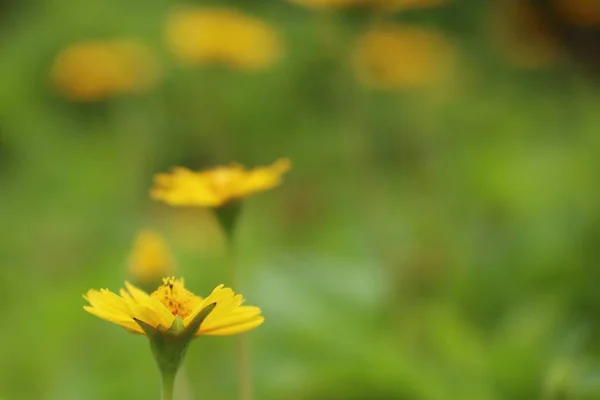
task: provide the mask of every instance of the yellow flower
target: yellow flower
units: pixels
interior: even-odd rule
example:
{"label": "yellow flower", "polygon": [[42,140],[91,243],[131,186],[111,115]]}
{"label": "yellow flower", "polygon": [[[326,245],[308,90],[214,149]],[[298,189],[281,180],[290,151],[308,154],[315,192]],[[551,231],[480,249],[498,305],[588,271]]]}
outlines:
{"label": "yellow flower", "polygon": [[282,175],[289,170],[291,162],[287,159],[280,159],[270,166],[256,168],[249,170],[238,164],[232,164],[228,166],[219,166],[205,171],[195,172],[182,167],[175,167],[171,173],[155,175],[155,184],[151,192],[152,198],[174,206],[191,206],[218,207],[231,200],[241,198],[256,192],[264,191],[277,186],[281,183]]}
{"label": "yellow flower", "polygon": [[279,59],[282,52],[282,43],[276,31],[265,22],[235,9],[225,8],[211,8],[189,7],[176,10],[169,16],[166,27],[166,37],[168,45],[173,53],[185,64],[190,65],[218,64],[241,70],[260,70],[271,66]]}
{"label": "yellow flower", "polygon": [[309,8],[318,9],[341,8],[349,7],[368,4],[370,0],[289,0],[289,1]]}
{"label": "yellow flower", "polygon": [[401,89],[424,86],[430,84],[439,82],[453,71],[455,60],[455,52],[453,46],[437,33],[416,27],[389,24],[371,29],[359,38],[354,55],[355,67],[359,80],[366,85],[382,89]]}
{"label": "yellow flower", "polygon": [[80,101],[91,101],[105,99],[115,95],[145,91],[153,86],[157,81],[159,74],[157,61],[150,49],[142,44],[132,40],[113,40],[99,41],[89,40],[73,44],[62,51],[55,60],[51,72],[51,80],[56,89],[69,99]]}
{"label": "yellow flower", "polygon": [[172,277],[163,279],[163,284],[150,295],[127,282],[125,283],[126,289],[120,289],[120,296],[106,289],[96,290],[90,290],[84,297],[91,305],[83,307],[86,311],[100,318],[121,326],[133,333],[146,334],[138,322],[149,325],[160,332],[165,332],[175,324],[177,319],[182,322],[183,328],[187,328],[203,309],[212,304],[217,305],[203,321],[198,330],[194,333],[194,337],[202,335],[229,335],[242,333],[255,328],[263,323],[264,319],[261,315],[261,311],[258,307],[242,305],[243,299],[242,295],[234,293],[232,289],[218,285],[207,298],[203,298],[195,295],[185,288],[183,279],[176,279]]}
{"label": "yellow flower", "polygon": [[155,280],[158,281],[161,277],[171,275],[174,269],[174,261],[169,249],[163,238],[158,232],[151,230],[142,230],[137,234],[132,252],[129,258],[128,268],[130,276],[137,282],[147,282]]}

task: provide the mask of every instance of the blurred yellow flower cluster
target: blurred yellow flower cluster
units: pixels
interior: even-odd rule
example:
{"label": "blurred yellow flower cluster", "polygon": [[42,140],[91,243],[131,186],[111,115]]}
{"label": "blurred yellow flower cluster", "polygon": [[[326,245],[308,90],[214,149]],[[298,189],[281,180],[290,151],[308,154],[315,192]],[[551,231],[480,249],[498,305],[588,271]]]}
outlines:
{"label": "blurred yellow flower cluster", "polygon": [[183,279],[165,278],[162,285],[150,295],[138,288],[126,282],[126,289],[121,289],[118,295],[106,289],[96,290],[89,290],[84,297],[91,305],[83,307],[86,311],[100,318],[121,326],[133,333],[146,334],[137,321],[144,323],[160,331],[166,332],[175,323],[176,318],[180,318],[183,324],[183,328],[187,328],[194,319],[203,309],[211,304],[217,304],[193,336],[208,335],[229,335],[241,333],[252,329],[263,323],[264,319],[261,315],[260,308],[252,306],[241,306],[244,300],[241,294],[235,294],[233,290],[222,285],[216,287],[208,297],[204,298],[195,295],[186,289]]}
{"label": "blurred yellow flower cluster", "polygon": [[[388,23],[372,27],[358,38],[352,55],[355,72],[360,82],[369,87],[390,90],[414,88],[439,83],[453,71],[455,64],[456,52],[453,46],[438,33],[417,27]],[[417,8],[440,6],[448,0],[289,0],[290,2],[314,9],[327,9],[360,6],[385,14]]]}
{"label": "blurred yellow flower cluster", "polygon": [[[196,66],[215,64],[245,71],[261,70],[273,65],[281,56],[283,52],[282,41],[276,30],[263,21],[233,8],[188,7],[175,9],[167,18],[165,33],[167,44],[172,53],[185,65]],[[135,40],[113,40],[87,40],[74,43],[63,49],[54,61],[51,72],[51,81],[56,90],[70,100],[81,101],[96,101],[127,93],[142,92],[153,87],[161,76],[158,59],[149,48]]]}
{"label": "blurred yellow flower cluster", "polygon": [[163,238],[158,232],[151,230],[142,230],[136,236],[133,248],[129,258],[128,269],[129,275],[138,282],[151,282],[174,273],[174,260],[169,248]]}
{"label": "blurred yellow flower cluster", "polygon": [[115,95],[145,91],[153,86],[157,81],[160,75],[157,61],[151,50],[139,42],[132,40],[97,40],[95,41],[84,41],[72,44],[61,52],[55,60],[51,73],[52,83],[61,94],[70,99],[81,101],[89,101],[105,99]]}
{"label": "blurred yellow flower cluster", "polygon": [[242,70],[260,70],[272,65],[280,58],[283,46],[276,30],[263,21],[234,9],[226,8],[213,8],[190,7],[175,10],[168,19],[166,30],[167,42],[174,55],[187,65],[202,65],[215,63]]}
{"label": "blurred yellow flower cluster", "polygon": [[[261,70],[273,65],[283,54],[283,44],[278,32],[265,22],[234,8],[188,6],[173,10],[168,16],[165,27],[166,43],[170,50],[183,64],[188,66],[219,65],[239,70],[252,71]],[[114,40],[77,42],[59,53],[52,69],[52,80],[56,88],[67,98],[80,101],[90,101],[104,99],[120,94],[143,91],[153,86],[160,76],[157,59],[147,47],[134,41]],[[445,72],[450,70],[454,62],[453,48],[439,35],[421,29],[391,25],[373,28],[359,39],[354,55],[355,65],[361,81],[370,86],[390,89],[418,86],[435,81]],[[387,11],[393,11],[444,4],[447,0],[288,0],[312,8],[350,7],[360,5]],[[183,177],[186,171],[180,169],[176,176]]]}
{"label": "blurred yellow flower cluster", "polygon": [[290,169],[290,161],[286,159],[280,159],[270,166],[256,168],[249,170],[238,164],[234,164],[227,166],[221,166],[208,170],[197,172],[181,167],[174,168],[171,173],[156,174],[155,179],[155,184],[151,191],[151,197],[173,206],[192,206],[217,207],[231,200],[247,196],[253,193],[270,189],[279,185],[283,174]]}
{"label": "blurred yellow flower cluster", "polygon": [[412,26],[388,23],[384,25],[372,28],[359,38],[354,55],[355,68],[360,81],[368,86],[383,89],[404,89],[423,86],[439,82],[451,73],[455,64],[455,51],[453,45],[447,41],[444,37],[436,32]]}

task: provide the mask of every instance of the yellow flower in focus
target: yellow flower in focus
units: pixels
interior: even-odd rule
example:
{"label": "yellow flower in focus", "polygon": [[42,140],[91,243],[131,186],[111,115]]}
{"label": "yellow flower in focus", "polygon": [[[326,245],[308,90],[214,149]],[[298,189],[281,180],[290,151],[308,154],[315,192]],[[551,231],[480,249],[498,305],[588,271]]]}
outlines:
{"label": "yellow flower in focus", "polygon": [[62,51],[55,60],[51,72],[51,80],[56,89],[69,99],[79,101],[91,101],[105,99],[115,95],[146,91],[155,84],[159,76],[159,70],[157,61],[151,50],[142,44],[135,41],[114,40],[100,41],[89,40],[73,44]]}
{"label": "yellow flower in focus", "polygon": [[137,234],[128,264],[129,275],[137,282],[143,282],[158,281],[161,277],[171,275],[174,269],[174,261],[170,251],[162,236],[158,232],[151,230],[142,230]]}
{"label": "yellow flower in focus", "polygon": [[559,46],[546,19],[537,5],[521,0],[498,0],[490,10],[491,23],[489,24],[491,31],[491,39],[501,56],[509,63],[517,67],[528,69],[537,69],[545,67],[553,63],[559,56]]}
{"label": "yellow flower in focus", "polygon": [[291,165],[289,159],[281,159],[269,166],[256,168],[248,170],[237,164],[226,166],[219,166],[208,170],[197,172],[181,167],[174,168],[171,173],[155,175],[155,184],[151,191],[151,197],[173,206],[191,206],[218,207],[231,200],[245,197],[253,193],[267,190],[277,186],[281,183],[282,175],[289,170]]}
{"label": "yellow flower in focus", "polygon": [[455,62],[455,52],[453,46],[440,35],[435,32],[416,27],[388,24],[372,29],[359,38],[354,54],[355,67],[359,80],[368,86],[384,89],[402,89],[425,86],[434,83],[438,83],[453,71]]}
{"label": "yellow flower in focus", "polygon": [[234,293],[232,289],[218,285],[207,298],[203,298],[195,295],[185,288],[183,279],[165,278],[162,285],[149,295],[145,292],[126,282],[126,289],[120,289],[120,296],[106,289],[96,290],[90,290],[84,297],[91,305],[83,307],[86,311],[100,318],[121,326],[133,333],[147,334],[136,321],[140,321],[154,328],[160,332],[166,332],[175,322],[178,317],[182,323],[186,329],[204,308],[215,303],[215,307],[203,321],[198,330],[194,334],[194,338],[203,335],[229,335],[242,333],[253,329],[262,324],[264,320],[258,307],[241,305],[244,300],[242,295]]}
{"label": "yellow flower in focus", "polygon": [[289,0],[290,2],[298,4],[309,8],[318,9],[341,8],[349,7],[368,4],[372,0]]}
{"label": "yellow flower in focus", "polygon": [[211,8],[190,7],[175,10],[168,19],[166,29],[166,39],[171,50],[184,64],[191,65],[220,64],[233,68],[243,70],[260,70],[271,66],[279,59],[282,52],[282,43],[276,31],[265,22],[234,9],[226,8]]}
{"label": "yellow flower in focus", "polygon": [[554,6],[561,17],[563,19],[576,26],[583,27],[587,27],[596,25],[600,25],[600,1],[596,0],[553,0]]}

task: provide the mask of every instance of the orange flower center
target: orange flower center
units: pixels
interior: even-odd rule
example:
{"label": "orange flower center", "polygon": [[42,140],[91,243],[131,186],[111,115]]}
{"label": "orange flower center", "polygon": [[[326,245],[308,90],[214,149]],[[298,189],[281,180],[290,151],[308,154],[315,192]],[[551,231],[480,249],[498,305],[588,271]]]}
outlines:
{"label": "orange flower center", "polygon": [[174,316],[178,316],[184,319],[195,309],[195,306],[202,300],[191,292],[185,289],[183,279],[176,279],[172,277],[169,278],[164,278],[161,286],[151,294],[151,297],[160,301]]}

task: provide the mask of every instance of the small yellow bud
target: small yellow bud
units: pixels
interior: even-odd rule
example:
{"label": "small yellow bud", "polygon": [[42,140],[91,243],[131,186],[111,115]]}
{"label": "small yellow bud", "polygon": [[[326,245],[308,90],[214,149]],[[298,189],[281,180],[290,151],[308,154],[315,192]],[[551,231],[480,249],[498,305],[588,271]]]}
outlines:
{"label": "small yellow bud", "polygon": [[140,283],[149,283],[158,281],[164,276],[172,275],[175,268],[173,258],[169,248],[162,236],[158,232],[151,230],[141,230],[136,236],[133,248],[128,263],[128,271],[133,280]]}

